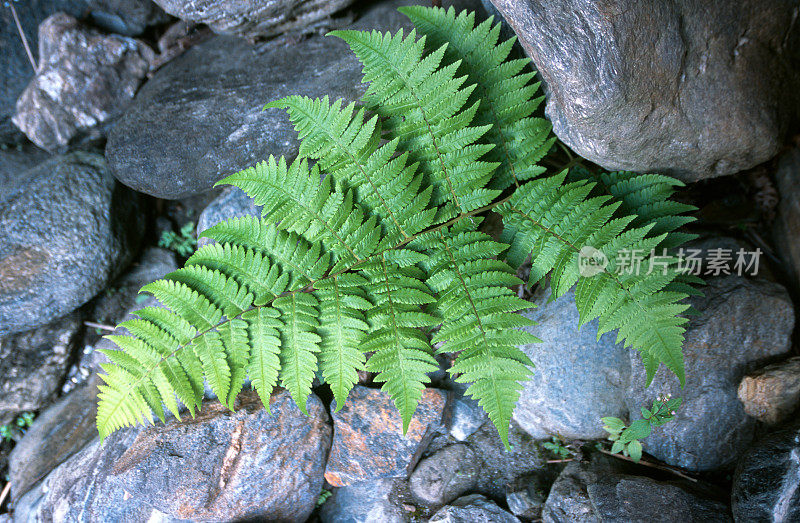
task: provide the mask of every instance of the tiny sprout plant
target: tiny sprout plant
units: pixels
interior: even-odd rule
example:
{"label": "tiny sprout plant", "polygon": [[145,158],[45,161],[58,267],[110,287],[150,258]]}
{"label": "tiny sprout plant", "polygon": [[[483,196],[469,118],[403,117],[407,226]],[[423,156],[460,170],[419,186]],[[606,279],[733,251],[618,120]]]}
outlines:
{"label": "tiny sprout plant", "polygon": [[26,429],[30,427],[35,417],[33,413],[27,412],[22,414],[11,424],[0,426],[0,439],[7,442],[16,439],[17,435],[25,434]]}
{"label": "tiny sprout plant", "polygon": [[553,436],[551,442],[546,442],[542,443],[542,447],[551,452],[555,455],[562,459],[568,459],[572,457],[573,453],[569,450],[561,439],[555,436]]}
{"label": "tiny sprout plant", "polygon": [[650,409],[643,407],[641,409],[642,419],[635,420],[628,427],[621,419],[614,417],[603,417],[604,428],[609,434],[608,440],[614,441],[610,452],[621,453],[636,462],[640,461],[642,454],[642,440],[650,435],[654,427],[661,426],[674,419],[675,411],[681,406],[682,398],[672,398],[669,394],[657,398],[653,403]]}
{"label": "tiny sprout plant", "polygon": [[164,231],[159,241],[159,247],[166,248],[172,250],[183,257],[189,257],[195,250],[197,245],[197,241],[194,234],[194,222],[188,222],[181,227],[179,234],[173,231]]}

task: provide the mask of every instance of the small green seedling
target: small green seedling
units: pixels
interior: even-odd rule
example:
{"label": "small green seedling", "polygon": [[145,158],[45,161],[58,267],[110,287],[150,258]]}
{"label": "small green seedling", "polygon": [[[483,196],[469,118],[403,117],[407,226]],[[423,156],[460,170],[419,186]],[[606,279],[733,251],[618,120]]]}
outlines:
{"label": "small green seedling", "polygon": [[614,417],[605,417],[600,420],[604,423],[604,428],[609,434],[608,439],[613,442],[611,453],[620,453],[631,458],[635,462],[640,462],[642,455],[642,445],[641,441],[651,434],[653,427],[661,426],[674,419],[675,411],[681,406],[682,398],[672,398],[669,394],[655,399],[650,409],[643,407],[641,409],[642,419],[635,420],[628,427],[621,419]]}
{"label": "small green seedling", "polygon": [[570,459],[573,455],[572,451],[569,450],[561,439],[555,436],[553,436],[551,442],[546,442],[542,443],[542,447],[553,453],[561,459]]}
{"label": "small green seedling", "polygon": [[194,234],[195,222],[188,222],[181,227],[179,234],[174,231],[163,231],[158,246],[169,249],[174,251],[181,256],[186,257],[190,256],[195,250],[197,245],[197,241]]}

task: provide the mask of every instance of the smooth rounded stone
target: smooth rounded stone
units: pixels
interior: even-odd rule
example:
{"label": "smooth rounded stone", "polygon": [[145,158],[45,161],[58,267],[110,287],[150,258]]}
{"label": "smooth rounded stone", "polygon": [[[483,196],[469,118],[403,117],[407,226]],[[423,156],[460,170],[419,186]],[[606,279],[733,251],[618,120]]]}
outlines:
{"label": "smooth rounded stone", "polygon": [[13,122],[38,146],[49,151],[61,150],[79,133],[119,115],[130,102],[147,73],[154,54],[144,43],[134,39],[117,35],[105,35],[83,26],[70,15],[58,13],[45,20],[39,27],[39,70],[17,101]]}
{"label": "smooth rounded stone", "polygon": [[114,181],[102,157],[91,153],[78,152],[51,158],[25,173],[27,184],[0,196],[0,336],[31,329],[47,323],[70,312],[90,300],[127,266],[137,248],[144,229],[144,216],[139,212],[138,197]]}
{"label": "smooth rounded stone", "polygon": [[332,486],[341,487],[372,479],[408,476],[433,433],[441,424],[446,401],[446,392],[429,388],[424,390],[415,413],[410,422],[407,432],[404,436],[401,417],[389,394],[381,390],[355,386],[340,410],[332,414],[334,425],[333,443],[325,472],[325,478]]}
{"label": "smooth rounded stone", "polygon": [[[0,70],[2,74],[0,82],[0,144],[17,144],[21,135],[11,120],[17,99],[34,76],[34,70],[29,61],[11,10],[3,4],[0,8]],[[39,24],[49,16],[57,12],[63,12],[79,17],[87,8],[86,0],[27,0],[23,2],[15,2],[14,6],[34,57],[38,57],[37,34]]]}
{"label": "smooth rounded stone", "polygon": [[727,505],[710,497],[695,484],[675,481],[660,481],[640,475],[642,470],[623,465],[620,460],[595,455],[590,462],[574,461],[568,464],[551,488],[541,516],[544,523],[599,523],[603,521],[616,521],[630,523],[671,522],[732,522]]}
{"label": "smooth rounded stone", "polygon": [[49,154],[27,141],[19,144],[8,146],[0,146],[0,192],[6,193],[14,190],[15,187],[27,183],[25,172],[49,158]]}
{"label": "smooth rounded stone", "polygon": [[494,502],[479,494],[475,494],[460,498],[449,505],[442,508],[431,517],[428,523],[470,523],[481,522],[504,523],[518,523],[520,520],[513,515],[502,509]]}
{"label": "smooth rounded stone", "polygon": [[12,487],[12,497],[17,500],[46,475],[71,456],[82,449],[97,436],[97,429],[95,425],[99,379],[94,375],[88,382],[77,388],[40,413],[25,433],[24,437],[15,445],[9,458],[9,474]]}
{"label": "smooth rounded stone", "polygon": [[800,35],[794,23],[796,3],[791,0],[764,3],[758,0],[698,0],[670,3],[653,0],[607,0],[600,3],[590,0],[492,0],[512,27],[546,83],[547,104],[545,112],[553,124],[554,133],[576,153],[608,169],[666,173],[690,181],[735,173],[771,159],[780,149],[786,129],[796,115],[798,75],[795,64],[800,46]]}
{"label": "smooth rounded stone", "polygon": [[579,328],[579,317],[572,290],[553,302],[549,301],[550,293],[549,289],[534,299],[537,308],[524,312],[524,316],[536,322],[536,326],[525,328],[544,342],[520,347],[535,364],[534,376],[526,382],[512,418],[534,438],[545,439],[553,435],[574,439],[596,439],[606,436],[600,418],[604,416],[621,416],[625,414],[625,390],[630,374],[629,351],[620,344],[615,344],[616,333],[607,333],[597,340],[597,319]]}
{"label": "smooth rounded stone", "polygon": [[353,0],[189,0],[153,0],[167,12],[185,21],[206,24],[216,33],[227,34],[253,39],[273,37],[287,32],[300,31],[309,26],[352,4]]}
{"label": "smooth rounded stone", "polygon": [[781,157],[775,176],[775,180],[780,199],[777,209],[776,217],[773,223],[773,237],[775,246],[784,264],[783,268],[795,291],[800,290],[800,243],[796,239],[800,237],[800,149],[794,148]]}
{"label": "smooth rounded stone", "polygon": [[448,426],[449,434],[458,441],[464,441],[477,431],[481,427],[488,422],[488,415],[478,403],[478,401],[468,396],[459,395],[453,402],[452,411]]}
{"label": "smooth rounded stone", "polygon": [[81,319],[79,313],[75,313],[33,330],[0,338],[0,426],[11,422],[19,413],[36,411],[46,405],[56,397],[67,372],[70,361],[75,351],[81,329]]}
{"label": "smooth rounded stone", "polygon": [[477,484],[477,478],[480,473],[474,452],[467,446],[462,444],[456,444],[447,447],[420,461],[409,480],[411,492],[415,499],[424,504],[431,506],[440,506],[448,503],[474,488]]}
{"label": "smooth rounded stone", "polygon": [[82,521],[96,523],[110,521],[148,521],[154,514],[154,509],[142,502],[140,498],[131,496],[118,477],[113,474],[115,465],[132,444],[143,427],[135,427],[115,432],[102,443],[97,436],[85,447],[60,465],[35,486],[20,498],[14,500],[14,522],[19,523],[51,523],[55,521],[73,522]]}
{"label": "smooth rounded stone", "polygon": [[738,398],[742,403],[747,414],[766,424],[774,425],[786,420],[795,411],[800,407],[800,357],[796,357],[765,367],[745,376],[740,383],[738,390]]}
{"label": "smooth rounded stone", "polygon": [[540,475],[545,478],[551,475],[552,468],[546,462],[547,458],[543,455],[539,443],[512,421],[509,430],[510,451],[505,448],[493,424],[489,423],[485,424],[464,443],[471,449],[476,457],[480,472],[477,479],[476,491],[496,499],[503,499],[507,492],[507,488],[519,477],[534,475]]}
{"label": "smooth rounded stone", "polygon": [[137,36],[143,33],[148,27],[168,22],[171,18],[151,0],[89,0],[90,16],[94,24],[111,32],[128,36]]}
{"label": "smooth rounded stone", "polygon": [[312,394],[307,401],[308,417],[302,414],[286,390],[274,393],[270,401],[271,414],[265,410],[255,391],[246,391],[237,400],[235,413],[218,402],[206,402],[197,417],[155,426],[142,432],[115,465],[113,472],[133,498],[139,499],[169,516],[182,519],[223,521],[262,518],[278,521],[305,521],[314,509],[322,488],[324,467],[331,440],[331,431],[328,414],[319,399]]}
{"label": "smooth rounded stone", "polygon": [[386,478],[367,481],[336,489],[332,496],[323,504],[319,514],[320,520],[324,523],[403,523],[410,520],[399,496],[406,487],[405,480],[393,478]]}
{"label": "smooth rounded stone", "polygon": [[[262,111],[266,103],[291,94],[357,100],[363,92],[361,65],[341,39],[315,36],[291,45],[271,42],[255,48],[238,37],[218,36],[191,49],[159,70],[140,90],[133,103],[109,134],[106,155],[113,172],[121,182],[137,190],[160,198],[177,199],[206,191],[222,178],[266,159],[270,154],[295,156],[299,143],[285,111],[275,109]],[[409,26],[408,19],[396,11],[398,1],[374,4],[352,28],[391,30]]]}
{"label": "smooth rounded stone", "polygon": [[795,423],[793,427],[786,428],[768,435],[760,440],[743,455],[739,463],[734,477],[732,493],[732,510],[736,522],[761,521],[787,522],[800,521],[800,425]]}
{"label": "smooth rounded stone", "polygon": [[631,412],[638,412],[641,406],[649,406],[656,397],[667,394],[684,399],[673,421],[656,429],[643,442],[645,451],[669,464],[697,471],[711,470],[731,464],[752,440],[756,421],[747,415],[737,396],[737,389],[744,374],[756,368],[766,360],[789,351],[794,323],[794,310],[789,296],[783,287],[774,283],[731,276],[707,279],[708,285],[702,289],[706,297],[692,300],[692,304],[699,313],[689,324],[683,349],[687,385],[682,389],[676,377],[664,368],[658,370],[651,386],[647,388],[644,368],[637,354],[631,355],[632,377],[628,394],[628,406]]}
{"label": "smooth rounded stone", "polygon": [[209,238],[201,237],[202,233],[216,224],[227,220],[231,218],[245,216],[254,216],[260,218],[262,207],[254,204],[253,199],[240,189],[232,186],[225,189],[223,193],[217,198],[207,207],[202,212],[197,223],[198,247],[215,242]]}

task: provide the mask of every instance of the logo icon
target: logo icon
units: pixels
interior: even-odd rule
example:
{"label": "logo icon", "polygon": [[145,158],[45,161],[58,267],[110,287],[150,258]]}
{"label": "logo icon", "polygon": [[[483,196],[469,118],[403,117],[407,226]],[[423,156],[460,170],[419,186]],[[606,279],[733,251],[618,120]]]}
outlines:
{"label": "logo icon", "polygon": [[590,277],[604,272],[608,264],[608,260],[605,254],[596,248],[589,246],[585,246],[580,249],[578,256],[579,274],[584,277]]}

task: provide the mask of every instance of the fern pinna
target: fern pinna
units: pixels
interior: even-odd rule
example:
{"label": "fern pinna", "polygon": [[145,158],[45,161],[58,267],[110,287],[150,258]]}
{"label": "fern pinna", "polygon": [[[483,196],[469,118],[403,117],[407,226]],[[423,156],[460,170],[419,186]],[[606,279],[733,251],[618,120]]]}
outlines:
{"label": "fern pinna", "polygon": [[[528,59],[510,59],[513,41],[499,42],[499,27],[489,20],[475,26],[474,14],[409,6],[402,9],[422,34],[336,31],[362,62],[368,88],[360,104],[290,96],[266,106],[286,110],[302,141],[295,161],[275,157],[220,181],[243,189],[264,209],[262,218],[235,218],[214,226],[203,234],[217,242],[198,249],[183,268],[144,288],[165,306],[140,310],[137,319],[122,323],[131,335],[111,337],[122,350],[108,351],[97,421],[100,436],[155,415],[164,420],[164,406],[178,417],[180,402],[193,414],[203,400],[204,381],[230,408],[248,376],[268,409],[270,392],[279,385],[289,390],[302,411],[318,370],[341,409],[362,368],[377,373],[376,379],[393,398],[407,429],[430,373],[438,368],[435,351],[457,354],[450,372],[483,406],[507,446],[508,425],[523,382],[532,375],[532,363],[517,346],[538,340],[522,328],[532,323],[516,312],[531,307],[510,289],[519,284],[515,269],[532,256],[532,282],[549,276],[556,298],[577,284],[576,299],[583,322],[599,317],[601,332],[618,329],[619,339],[641,351],[650,379],[661,362],[683,379],[682,359],[684,292],[672,259],[663,272],[617,273],[614,262],[621,250],[651,251],[688,218],[678,216],[688,208],[665,203],[671,192],[646,188],[654,180],[634,177],[616,180],[628,189],[597,195],[590,180],[565,181],[566,173],[548,175],[537,163],[553,143],[548,122],[533,115],[541,102]],[[592,247],[611,262],[598,275],[582,276],[578,264],[583,245]],[[481,215],[491,208],[503,215],[503,244],[480,230]],[[659,202],[648,209],[628,194],[649,195]]]}

